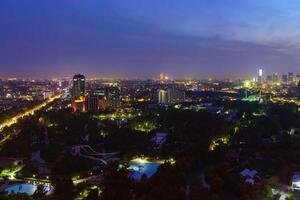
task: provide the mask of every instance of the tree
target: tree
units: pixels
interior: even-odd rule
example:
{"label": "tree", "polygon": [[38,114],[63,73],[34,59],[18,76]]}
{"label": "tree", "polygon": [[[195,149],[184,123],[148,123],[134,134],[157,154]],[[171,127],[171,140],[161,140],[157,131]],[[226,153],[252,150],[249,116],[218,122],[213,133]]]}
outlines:
{"label": "tree", "polygon": [[43,197],[47,194],[47,188],[46,190],[45,186],[41,185],[38,185],[36,191],[33,193],[32,198],[35,199],[39,199]]}
{"label": "tree", "polygon": [[53,195],[60,200],[73,199],[75,195],[74,192],[74,186],[72,181],[71,178],[57,178],[52,180],[52,185],[54,185],[54,191]]}
{"label": "tree", "polygon": [[8,195],[2,195],[0,196],[0,200],[32,200],[32,198],[25,193],[12,193]]}
{"label": "tree", "polygon": [[90,191],[86,199],[87,200],[98,200],[99,198],[99,190],[98,189],[94,189]]}
{"label": "tree", "polygon": [[119,169],[118,167],[118,163],[110,163],[104,170],[104,189],[101,194],[101,199],[106,200],[123,200],[132,199],[132,197],[133,181],[128,177],[128,173],[130,173],[125,169]]}

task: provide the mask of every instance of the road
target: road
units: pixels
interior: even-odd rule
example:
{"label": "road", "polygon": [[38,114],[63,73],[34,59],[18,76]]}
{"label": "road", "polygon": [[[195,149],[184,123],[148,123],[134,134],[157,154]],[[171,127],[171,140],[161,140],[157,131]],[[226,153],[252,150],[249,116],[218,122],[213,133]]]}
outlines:
{"label": "road", "polygon": [[[0,133],[5,127],[9,127],[17,123],[19,119],[20,119],[27,116],[32,115],[37,111],[43,108],[48,105],[48,104],[61,97],[61,94],[57,95],[56,95],[52,97],[51,97],[43,102],[28,110],[22,113],[20,113],[0,124]],[[8,139],[7,137],[6,140]],[[2,142],[1,140],[0,142]]]}
{"label": "road", "polygon": [[78,185],[80,183],[90,181],[99,179],[103,179],[103,176],[101,175],[94,175],[92,176],[91,176],[84,178],[73,181],[74,186],[75,185]]}
{"label": "road", "polygon": [[285,98],[281,97],[283,98],[278,97],[276,98],[271,98],[271,101],[274,103],[293,103],[299,106],[300,106],[300,100]]}

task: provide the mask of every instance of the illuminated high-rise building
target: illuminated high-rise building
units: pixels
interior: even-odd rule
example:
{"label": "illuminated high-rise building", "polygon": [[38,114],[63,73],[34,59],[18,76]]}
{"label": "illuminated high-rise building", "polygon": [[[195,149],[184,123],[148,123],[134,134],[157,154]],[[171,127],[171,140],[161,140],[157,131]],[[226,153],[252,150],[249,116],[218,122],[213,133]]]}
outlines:
{"label": "illuminated high-rise building", "polygon": [[162,73],[160,73],[159,79],[160,83],[164,83],[165,81],[165,75],[162,71]]}
{"label": "illuminated high-rise building", "polygon": [[288,75],[284,74],[282,74],[281,79],[281,83],[286,84],[288,83]]}
{"label": "illuminated high-rise building", "polygon": [[99,105],[99,110],[102,111],[106,110],[108,107],[108,102],[106,97],[100,97],[99,99],[99,103],[98,107]]}
{"label": "illuminated high-rise building", "polygon": [[272,75],[268,75],[266,79],[267,83],[272,83],[273,82],[273,78]]}
{"label": "illuminated high-rise building", "polygon": [[84,96],[80,96],[76,99],[72,100],[71,104],[71,108],[72,107],[74,112],[86,112],[86,97]]}
{"label": "illuminated high-rise building", "polygon": [[289,73],[288,74],[288,84],[293,84],[294,82],[294,76],[292,72],[291,72]]}
{"label": "illuminated high-rise building", "polygon": [[85,100],[85,110],[88,111],[98,111],[99,109],[99,96],[95,95],[88,95]]}
{"label": "illuminated high-rise building", "polygon": [[273,81],[274,83],[278,83],[280,81],[279,78],[279,74],[278,73],[274,73],[273,76]]}
{"label": "illuminated high-rise building", "polygon": [[300,74],[297,74],[297,77],[296,75],[295,80],[296,84],[300,83]]}
{"label": "illuminated high-rise building", "polygon": [[103,86],[103,88],[98,88],[93,91],[93,94],[99,96],[101,99],[101,97],[105,97],[106,95],[106,90]]}
{"label": "illuminated high-rise building", "polygon": [[263,82],[263,70],[261,67],[258,72],[258,79],[257,79],[259,84],[262,84]]}
{"label": "illuminated high-rise building", "polygon": [[109,108],[115,109],[119,107],[120,107],[121,103],[120,100],[121,102],[120,95],[120,89],[117,87],[110,87],[106,88],[106,94],[107,104]]}
{"label": "illuminated high-rise building", "polygon": [[168,93],[168,102],[171,103],[181,103],[185,101],[185,92],[174,87],[170,88],[169,87],[167,91]]}
{"label": "illuminated high-rise building", "polygon": [[165,83],[169,81],[169,77],[167,76],[162,72],[161,74],[160,72],[159,81],[161,84]]}
{"label": "illuminated high-rise building", "polygon": [[72,99],[77,99],[81,96],[85,96],[85,76],[80,74],[75,74],[77,75],[74,75],[73,79],[72,83],[73,81],[72,92]]}
{"label": "illuminated high-rise building", "polygon": [[99,105],[98,103],[98,109],[102,111],[107,109],[108,105],[108,96],[106,88],[98,88],[92,93],[97,96],[98,96],[99,102],[98,101]]}
{"label": "illuminated high-rise building", "polygon": [[158,103],[161,104],[168,104],[181,103],[185,101],[185,92],[174,87],[169,87],[171,88],[164,89],[160,89],[158,92]]}
{"label": "illuminated high-rise building", "polygon": [[263,69],[261,67],[259,70],[259,76],[262,77],[263,75]]}
{"label": "illuminated high-rise building", "polygon": [[167,104],[169,101],[168,91],[163,89],[160,89],[158,92],[158,103],[161,104]]}

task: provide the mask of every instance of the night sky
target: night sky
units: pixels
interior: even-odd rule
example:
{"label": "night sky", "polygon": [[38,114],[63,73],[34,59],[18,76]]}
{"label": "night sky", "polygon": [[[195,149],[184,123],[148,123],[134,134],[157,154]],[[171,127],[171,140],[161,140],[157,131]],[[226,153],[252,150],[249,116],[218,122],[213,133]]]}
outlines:
{"label": "night sky", "polygon": [[257,71],[259,67],[263,67],[267,73],[292,71],[296,73],[300,71],[300,0],[294,0],[0,0],[0,77],[10,76],[29,77],[40,77],[69,76],[77,72],[92,76],[111,76],[134,77],[157,76],[162,70],[172,77],[226,77],[253,76]]}

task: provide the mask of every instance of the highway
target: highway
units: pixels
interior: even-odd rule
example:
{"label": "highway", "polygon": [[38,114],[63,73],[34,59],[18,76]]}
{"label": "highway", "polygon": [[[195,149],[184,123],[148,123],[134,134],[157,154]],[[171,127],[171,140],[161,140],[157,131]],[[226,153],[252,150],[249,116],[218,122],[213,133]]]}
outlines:
{"label": "highway", "polygon": [[0,133],[5,127],[9,127],[17,123],[19,119],[20,119],[27,116],[32,115],[37,111],[43,108],[48,105],[48,104],[61,97],[61,94],[59,94],[51,97],[43,102],[28,110],[24,112],[17,114],[13,117],[7,120],[1,124],[0,125]]}
{"label": "highway", "polygon": [[271,98],[271,102],[276,103],[292,103],[297,105],[300,106],[300,100],[290,99],[288,98],[279,97],[275,98]]}

